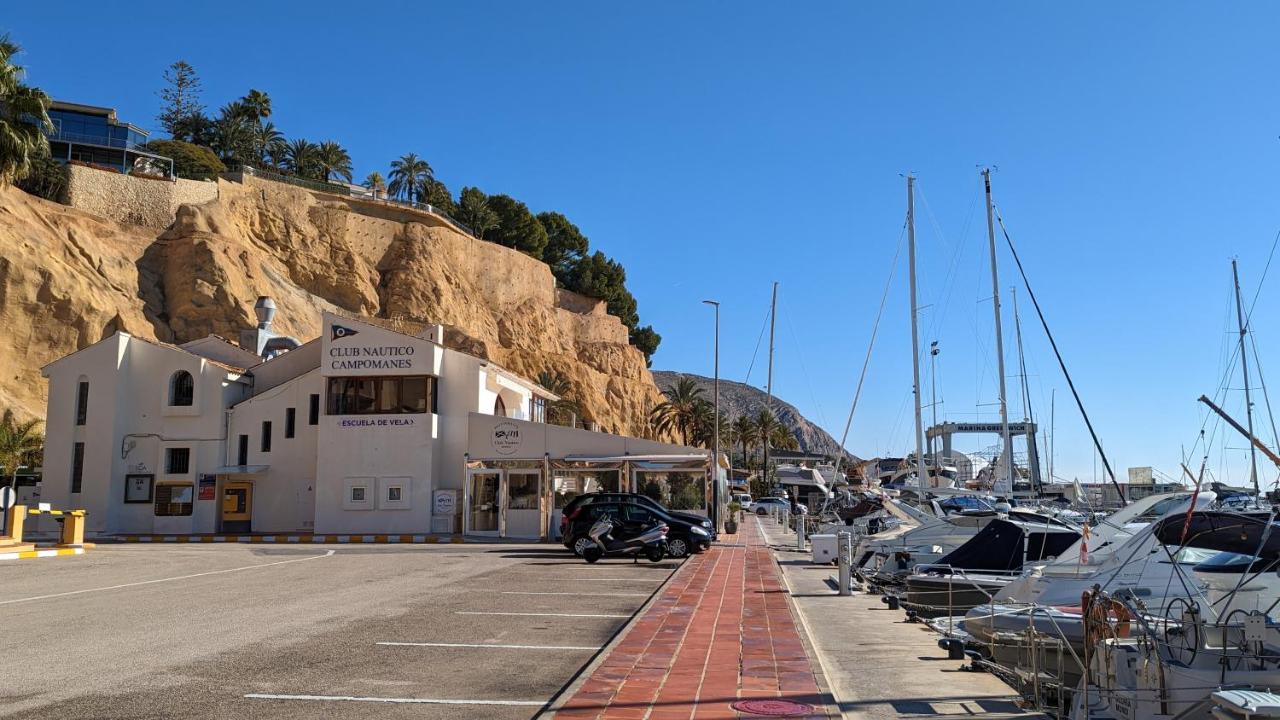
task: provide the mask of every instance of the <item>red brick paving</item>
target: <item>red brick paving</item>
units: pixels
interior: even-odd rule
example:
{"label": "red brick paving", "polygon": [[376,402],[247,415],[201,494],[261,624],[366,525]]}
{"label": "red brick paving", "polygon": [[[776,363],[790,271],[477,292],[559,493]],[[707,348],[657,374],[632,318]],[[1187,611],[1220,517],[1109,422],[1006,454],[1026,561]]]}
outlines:
{"label": "red brick paving", "polygon": [[815,676],[790,609],[779,571],[753,516],[746,517],[738,536],[723,536],[719,545],[689,559],[670,581],[661,594],[554,717],[568,719],[705,720],[756,717],[741,714],[729,707],[733,701],[750,698],[783,698],[816,706],[815,718],[827,718]]}

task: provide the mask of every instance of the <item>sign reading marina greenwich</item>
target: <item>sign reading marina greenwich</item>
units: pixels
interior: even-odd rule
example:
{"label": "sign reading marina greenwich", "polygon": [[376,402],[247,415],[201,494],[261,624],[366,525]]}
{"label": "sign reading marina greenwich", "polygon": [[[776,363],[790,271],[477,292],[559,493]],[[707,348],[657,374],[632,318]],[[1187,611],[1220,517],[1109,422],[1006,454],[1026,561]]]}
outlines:
{"label": "sign reading marina greenwich", "polygon": [[406,345],[399,346],[345,347],[329,347],[330,370],[411,370],[414,366],[413,358],[416,348]]}

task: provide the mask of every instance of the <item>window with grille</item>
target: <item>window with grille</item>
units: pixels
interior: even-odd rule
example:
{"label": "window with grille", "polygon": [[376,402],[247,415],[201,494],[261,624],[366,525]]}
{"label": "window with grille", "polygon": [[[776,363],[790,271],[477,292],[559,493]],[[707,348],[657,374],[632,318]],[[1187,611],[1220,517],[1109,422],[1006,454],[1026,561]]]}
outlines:
{"label": "window with grille", "polygon": [[166,448],[166,472],[169,474],[187,474],[190,469],[190,448],[180,447]]}
{"label": "window with grille", "polygon": [[82,426],[86,424],[87,416],[87,407],[89,395],[89,384],[87,380],[81,380],[78,384],[76,411],[76,426]]}
{"label": "window with grille", "polygon": [[71,491],[73,494],[82,492],[82,484],[84,464],[84,456],[85,444],[82,442],[75,442],[73,448],[72,470],[71,477]]}

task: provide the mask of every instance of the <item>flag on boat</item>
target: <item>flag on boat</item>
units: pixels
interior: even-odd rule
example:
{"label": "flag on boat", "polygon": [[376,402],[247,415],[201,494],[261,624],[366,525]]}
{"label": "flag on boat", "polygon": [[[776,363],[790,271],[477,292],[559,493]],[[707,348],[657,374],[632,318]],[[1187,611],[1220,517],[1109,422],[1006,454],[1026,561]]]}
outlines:
{"label": "flag on boat", "polygon": [[1088,564],[1088,543],[1090,536],[1090,527],[1087,522],[1082,525],[1080,553],[1080,564]]}

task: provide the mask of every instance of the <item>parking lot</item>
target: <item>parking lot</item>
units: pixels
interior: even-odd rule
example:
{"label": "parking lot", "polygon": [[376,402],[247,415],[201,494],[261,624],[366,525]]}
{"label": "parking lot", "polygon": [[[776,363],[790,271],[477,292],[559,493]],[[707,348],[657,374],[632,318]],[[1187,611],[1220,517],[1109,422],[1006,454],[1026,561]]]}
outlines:
{"label": "parking lot", "polygon": [[105,545],[79,557],[0,564],[0,718],[470,718],[528,718],[536,715],[627,622],[679,565],[675,560],[654,564],[609,559],[590,566],[555,545]]}

